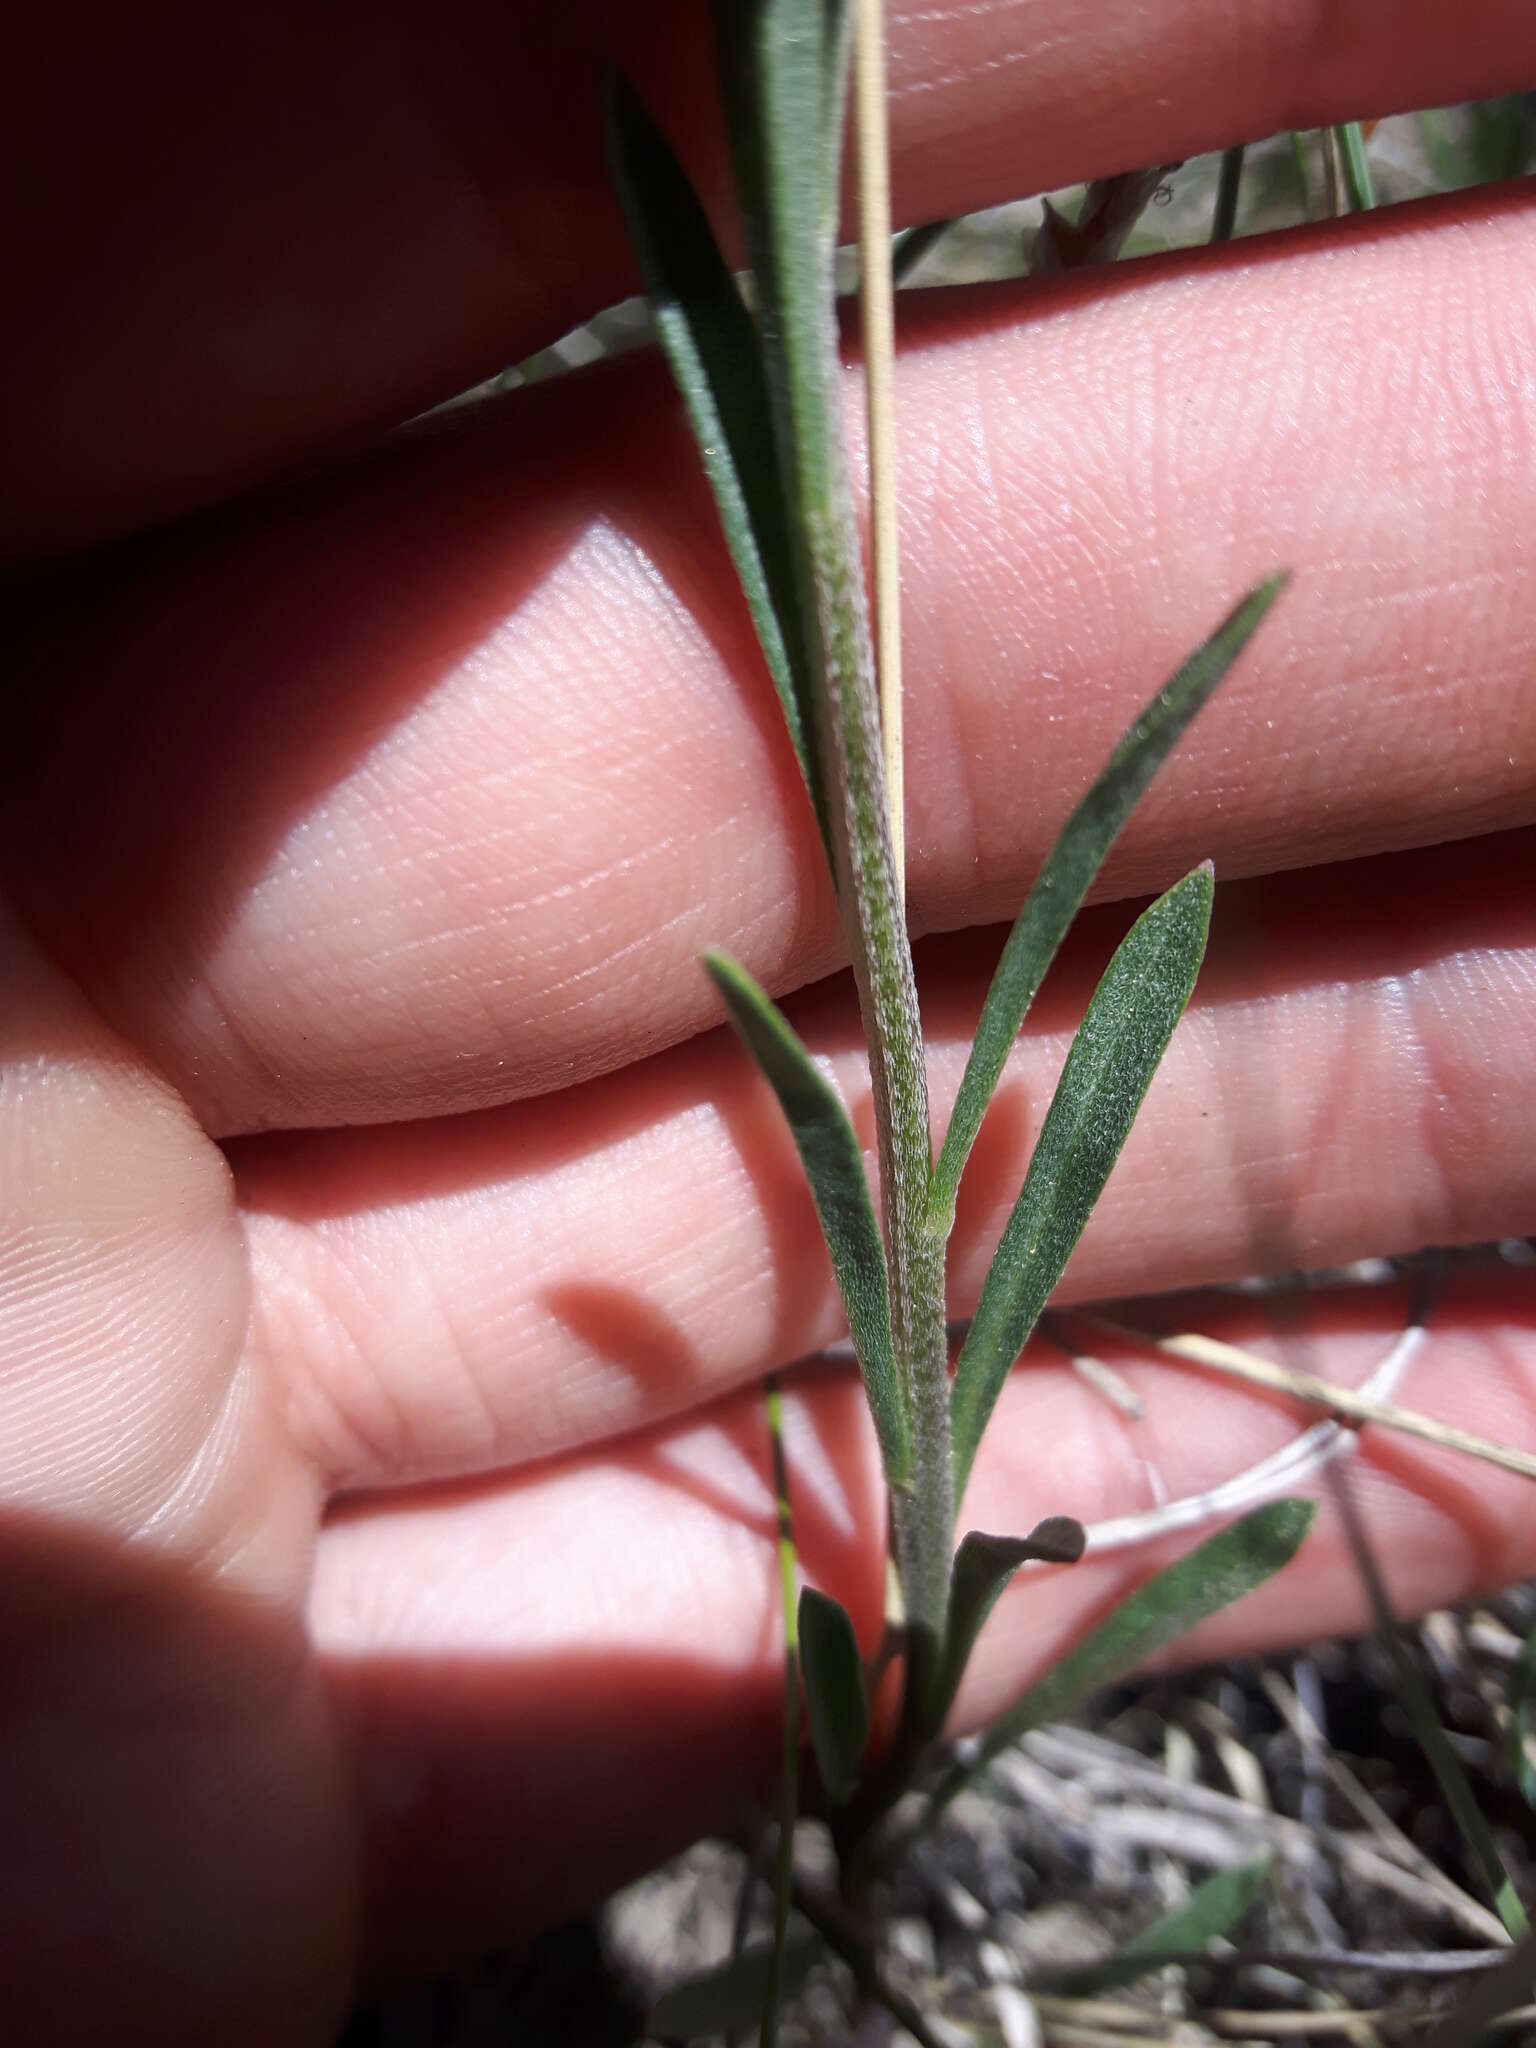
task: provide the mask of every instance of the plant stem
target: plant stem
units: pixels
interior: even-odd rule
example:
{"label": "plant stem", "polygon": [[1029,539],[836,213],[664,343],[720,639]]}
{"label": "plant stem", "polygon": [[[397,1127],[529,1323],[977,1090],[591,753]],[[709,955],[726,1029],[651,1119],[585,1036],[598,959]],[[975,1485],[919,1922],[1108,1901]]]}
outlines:
{"label": "plant stem", "polygon": [[777,1377],[770,1377],[765,1387],[773,1466],[785,1643],[779,1826],[775,1872],[773,1941],[768,1965],[760,2039],[763,2048],[772,2048],[776,2037],[783,1956],[789,1915],[794,1864],[794,1835],[798,1806],[798,1778],[800,1735],[795,1543],[782,1430],[782,1404]]}
{"label": "plant stem", "polygon": [[887,983],[891,1000],[869,1038],[878,1116],[881,1093],[877,1043],[894,1021],[911,1042],[893,1047],[909,1099],[904,1129],[893,1129],[880,1148],[892,1281],[892,1316],[898,1359],[905,1369],[914,1422],[914,1490],[894,1505],[899,1557],[909,1622],[936,1644],[943,1638],[953,1537],[952,1508],[939,1504],[940,1488],[950,1488],[947,1347],[944,1336],[942,1244],[936,1242],[923,1199],[931,1169],[925,1067],[905,923],[903,746],[892,370],[894,343],[883,0],[857,0],[856,71],[862,306],[867,397],[876,673],[879,696],[885,809],[895,913],[883,935],[889,956],[883,963],[871,947],[871,981]]}
{"label": "plant stem", "polygon": [[1343,161],[1343,166],[1353,208],[1358,212],[1371,210],[1376,203],[1373,179],[1365,149],[1363,133],[1358,121],[1341,124],[1335,131]]}
{"label": "plant stem", "polygon": [[880,698],[885,780],[897,886],[905,900],[902,698],[893,390],[894,327],[883,0],[859,0],[856,21],[856,125],[858,138],[861,308],[866,390],[876,664]]}
{"label": "plant stem", "polygon": [[1301,131],[1293,129],[1290,133],[1291,151],[1299,189],[1302,219],[1310,221],[1313,215],[1307,164],[1305,142]]}
{"label": "plant stem", "polygon": [[1234,230],[1245,157],[1245,145],[1238,145],[1223,152],[1211,240],[1214,245],[1231,240]]}
{"label": "plant stem", "polygon": [[1337,218],[1343,210],[1337,130],[1325,128],[1318,132],[1324,179],[1324,210],[1326,218]]}
{"label": "plant stem", "polygon": [[[867,592],[846,454],[835,286],[836,175],[845,55],[840,10],[829,12],[825,45],[806,30],[819,11],[777,0],[742,6],[719,0],[716,11],[757,281],[786,495],[794,513],[795,574],[805,627],[834,877],[870,1057],[896,1369],[912,1424],[911,1483],[894,1494],[893,1516],[908,1619],[916,1631],[941,1643],[946,1617],[953,1523],[942,1241],[930,1226],[928,1193],[932,1162],[926,1071],[912,961],[888,812]],[[825,153],[815,151],[806,123],[821,121]]]}
{"label": "plant stem", "polygon": [[796,1885],[793,1899],[798,1910],[833,1951],[848,1964],[863,1995],[885,2006],[920,2048],[941,2048],[941,2043],[917,2006],[883,1976],[874,1955],[872,1945],[859,1923],[837,1901],[805,1886]]}

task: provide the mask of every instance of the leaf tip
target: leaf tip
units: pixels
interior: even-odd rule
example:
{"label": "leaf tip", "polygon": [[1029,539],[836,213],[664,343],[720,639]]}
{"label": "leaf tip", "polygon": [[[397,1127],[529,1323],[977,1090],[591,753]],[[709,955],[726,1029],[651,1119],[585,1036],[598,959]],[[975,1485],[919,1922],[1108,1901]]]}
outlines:
{"label": "leaf tip", "polygon": [[701,966],[722,995],[727,995],[739,985],[741,971],[732,957],[718,948],[706,948],[698,957]]}
{"label": "leaf tip", "polygon": [[1297,1552],[1315,1520],[1317,1509],[1316,1501],[1298,1498],[1286,1498],[1274,1504],[1272,1526],[1277,1549],[1283,1552],[1287,1560]]}
{"label": "leaf tip", "polygon": [[1031,1545],[1037,1547],[1042,1562],[1072,1564],[1080,1561],[1086,1549],[1087,1533],[1082,1523],[1069,1516],[1051,1516],[1038,1523],[1028,1539]]}

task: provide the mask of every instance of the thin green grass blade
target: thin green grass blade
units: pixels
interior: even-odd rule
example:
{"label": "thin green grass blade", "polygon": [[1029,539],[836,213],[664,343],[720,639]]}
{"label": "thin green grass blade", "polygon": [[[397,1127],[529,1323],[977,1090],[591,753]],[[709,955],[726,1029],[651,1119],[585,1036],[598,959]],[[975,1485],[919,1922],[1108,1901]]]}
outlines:
{"label": "thin green grass blade", "polygon": [[909,1466],[909,1434],[905,1399],[898,1377],[891,1331],[885,1255],[856,1136],[839,1099],[777,1007],[746,971],[721,952],[710,952],[703,960],[736,1028],[776,1094],[796,1144],[812,1193],[863,1375],[889,1485],[904,1485]]}
{"label": "thin green grass blade", "polygon": [[1536,1625],[1524,1639],[1510,1683],[1511,1725],[1509,1735],[1510,1762],[1522,1795],[1529,1806],[1536,1807]]}
{"label": "thin green grass blade", "polygon": [[1193,1888],[1186,1899],[1134,1936],[1104,1962],[1073,1971],[1054,1981],[1052,1986],[1073,1997],[1094,1997],[1132,1983],[1170,1958],[1182,1961],[1233,1934],[1257,1904],[1268,1876],[1270,1859],[1263,1855],[1247,1863],[1218,1872]]}
{"label": "thin green grass blade", "polygon": [[1371,210],[1377,205],[1374,184],[1360,122],[1354,121],[1338,125],[1335,131],[1342,155],[1346,182],[1354,211],[1359,212]]}
{"label": "thin green grass blade", "polygon": [[801,1665],[811,1737],[824,1792],[833,1805],[844,1803],[859,1776],[869,1738],[869,1716],[860,1655],[852,1621],[840,1603],[814,1588],[806,1587],[800,1595],[799,1638]]}
{"label": "thin green grass blade", "polygon": [[[772,1961],[772,1948],[764,1942],[743,1950],[739,1956],[674,1988],[658,2000],[646,2017],[646,2038],[665,2042],[692,2043],[703,2037],[738,2034],[760,2024]],[[801,1931],[787,1938],[781,1958],[779,1983],[782,1996],[789,1997],[801,1987],[824,1946],[819,1935]]]}
{"label": "thin green grass blade", "polygon": [[809,693],[809,661],[798,595],[790,514],[773,433],[771,403],[757,328],[715,242],[702,207],[664,136],[629,86],[615,74],[609,80],[607,123],[610,165],[664,351],[686,406],[730,551],[825,841],[825,802]]}
{"label": "thin green grass blade", "polygon": [[777,1379],[769,1378],[765,1390],[775,1488],[784,1636],[784,1675],[778,1839],[775,1870],[773,1938],[763,1987],[760,2030],[761,2048],[773,2048],[782,1989],[794,1866],[794,1836],[799,1800],[800,1706],[799,1663],[795,1587],[797,1560],[782,1425],[782,1403]]}
{"label": "thin green grass blade", "polygon": [[1105,769],[1063,828],[1007,941],[985,1003],[933,1179],[931,1205],[937,1226],[949,1234],[961,1175],[1009,1053],[1042,980],[1105,859],[1160,766],[1229,671],[1289,579],[1278,574],[1253,590],[1150,701],[1120,740]]}
{"label": "thin green grass blade", "polygon": [[925,1824],[999,1754],[1033,1728],[1061,1719],[1091,1694],[1125,1676],[1200,1623],[1261,1585],[1293,1559],[1314,1519],[1315,1503],[1289,1498],[1261,1507],[1206,1541],[1135,1591],[987,1730],[974,1757],[951,1772],[937,1790]]}
{"label": "thin green grass blade", "polygon": [[1519,1943],[1532,1933],[1530,1922],[1492,1829],[1479,1806],[1464,1769],[1447,1738],[1428,1687],[1408,1649],[1352,1493],[1336,1466],[1330,1469],[1332,1491],[1355,1561],[1371,1603],[1379,1638],[1393,1665],[1400,1703],[1472,1859],[1481,1874],[1496,1912],[1513,1940]]}
{"label": "thin green grass blade", "polygon": [[911,227],[897,234],[892,242],[892,277],[894,286],[901,286],[955,223],[951,218],[941,218]]}
{"label": "thin green grass blade", "polygon": [[956,1505],[961,1498],[981,1436],[1002,1386],[1077,1244],[1194,986],[1208,934],[1214,880],[1209,864],[1195,870],[1143,913],[1113,958],[1098,987],[1068,1057],[1032,1156],[1024,1187],[1000,1241],[958,1361],[951,1393]]}
{"label": "thin green grass blade", "polygon": [[1081,1558],[1087,1537],[1081,1524],[1067,1516],[1043,1519],[1027,1537],[1019,1538],[972,1532],[966,1535],[957,1552],[952,1573],[949,1633],[925,1716],[925,1732],[930,1738],[939,1732],[950,1711],[975,1644],[999,1597],[1018,1568],[1025,1563],[1074,1564]]}

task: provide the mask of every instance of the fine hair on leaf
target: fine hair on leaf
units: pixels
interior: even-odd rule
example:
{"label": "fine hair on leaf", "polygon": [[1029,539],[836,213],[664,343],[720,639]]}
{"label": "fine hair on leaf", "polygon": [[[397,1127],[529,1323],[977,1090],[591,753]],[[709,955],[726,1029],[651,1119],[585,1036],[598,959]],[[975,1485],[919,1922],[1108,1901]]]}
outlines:
{"label": "fine hair on leaf", "polygon": [[795,1141],[817,1209],[863,1374],[889,1483],[904,1485],[909,1463],[906,1398],[898,1379],[892,1344],[886,1262],[858,1142],[842,1104],[776,1006],[741,967],[724,954],[713,951],[704,961],[735,1027],[774,1090]]}
{"label": "fine hair on leaf", "polygon": [[1166,757],[1228,673],[1289,579],[1279,574],[1253,590],[1151,700],[1121,738],[1106,767],[1060,833],[1007,940],[982,1011],[933,1178],[933,1206],[938,1224],[947,1234],[952,1225],[961,1175],[1011,1048],[1046,973],[1107,856]]}
{"label": "fine hair on leaf", "polygon": [[1034,1150],[1023,1189],[998,1246],[955,1370],[951,1401],[956,1498],[961,1497],[981,1436],[1005,1380],[1066,1265],[1116,1159],[1193,987],[1206,943],[1214,883],[1207,865],[1194,871],[1142,914],[1108,965],[1074,1041]]}
{"label": "fine hair on leaf", "polygon": [[847,1799],[858,1777],[869,1736],[869,1715],[861,1660],[852,1620],[839,1602],[815,1588],[806,1587],[799,1598],[799,1645],[809,1727],[823,1790],[834,1805]]}

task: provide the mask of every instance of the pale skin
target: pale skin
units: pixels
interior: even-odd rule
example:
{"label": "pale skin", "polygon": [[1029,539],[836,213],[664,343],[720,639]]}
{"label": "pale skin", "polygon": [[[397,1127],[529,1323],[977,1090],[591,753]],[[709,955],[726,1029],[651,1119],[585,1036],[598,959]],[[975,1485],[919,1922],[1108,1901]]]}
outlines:
{"label": "pale skin", "polygon": [[[813,830],[678,410],[655,363],[629,363],[368,452],[364,440],[543,342],[631,285],[596,153],[597,57],[629,63],[706,181],[719,164],[692,22],[647,56],[655,9],[489,8],[268,7],[243,26],[142,8],[121,49],[44,18],[18,34],[3,89],[30,200],[8,223],[3,543],[52,569],[13,588],[0,800],[0,1978],[15,2011],[45,2000],[55,2038],[325,2042],[359,1978],[522,1935],[737,1811],[772,1775],[780,1655],[760,1379],[837,1337],[836,1300],[792,1153],[695,960],[728,946],[790,1004],[870,1141],[868,1089]],[[942,1120],[996,947],[1054,830],[1141,698],[1247,585],[1284,563],[1297,582],[1148,799],[1106,881],[1122,897],[1215,858],[1219,906],[1205,978],[1065,1286],[1076,1300],[1535,1230],[1536,771],[1536,216],[1526,187],[1065,285],[904,309],[897,380],[905,576],[909,905]],[[1294,125],[1513,89],[1536,75],[1536,22],[1525,0],[1490,0],[1473,37],[1440,7],[1249,5],[1037,6],[893,10],[895,213],[908,222]],[[966,1499],[965,1524],[1014,1531],[1053,1511],[1098,1520],[1215,1483],[1294,1433],[1293,1411],[1169,1364],[1125,1363],[1148,1413],[1134,1426],[1044,1348],[1010,1382]],[[1420,1610],[1536,1570],[1536,1506],[1522,1480],[1373,1436],[1349,1469],[1398,1602]],[[789,1446],[805,1568],[878,1634],[883,1504],[858,1385],[837,1365],[789,1379]],[[1399,1400],[1526,1448],[1536,1445],[1536,1300],[1515,1271],[1447,1286]],[[961,1194],[951,1311],[972,1305],[1073,1023],[1126,911],[1093,910],[1027,1028]],[[1141,1548],[1020,1586],[997,1612],[961,1705],[975,1721],[1169,1551]],[[1278,1332],[1253,1309],[1201,1310],[1204,1327],[1355,1385],[1394,1339],[1405,1293],[1323,1296]],[[1192,1646],[1211,1654],[1362,1624],[1364,1599],[1327,1506],[1301,1563]],[[184,513],[175,531],[89,559],[66,551]]]}

